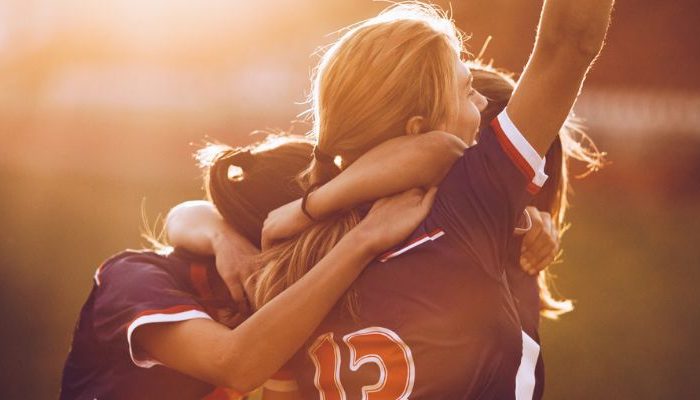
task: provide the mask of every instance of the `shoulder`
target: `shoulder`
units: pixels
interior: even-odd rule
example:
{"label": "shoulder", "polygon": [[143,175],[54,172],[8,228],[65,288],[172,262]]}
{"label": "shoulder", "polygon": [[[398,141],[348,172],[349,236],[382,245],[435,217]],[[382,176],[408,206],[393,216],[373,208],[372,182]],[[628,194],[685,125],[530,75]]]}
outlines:
{"label": "shoulder", "polygon": [[189,264],[188,261],[177,255],[173,254],[166,255],[157,253],[150,250],[126,250],[112,256],[103,263],[97,270],[95,274],[95,282],[97,286],[101,286],[106,282],[126,282],[137,285],[145,280],[159,277],[164,279],[170,276],[175,276],[180,274],[182,269]]}

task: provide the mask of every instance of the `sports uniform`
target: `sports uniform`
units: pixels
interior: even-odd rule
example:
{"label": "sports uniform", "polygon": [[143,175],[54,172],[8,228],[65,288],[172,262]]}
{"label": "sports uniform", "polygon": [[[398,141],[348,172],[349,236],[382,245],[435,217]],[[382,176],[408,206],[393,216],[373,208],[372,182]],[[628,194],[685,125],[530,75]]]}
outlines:
{"label": "sports uniform", "polygon": [[[508,261],[506,265],[506,270],[507,280],[512,294],[514,298],[516,307],[521,323],[523,331],[539,345],[541,343],[539,333],[540,307],[539,289],[537,278],[526,273],[520,268],[520,260],[522,240],[522,236],[514,236],[508,250]],[[535,369],[536,383],[532,399],[537,400],[542,398],[544,390],[544,366],[542,352],[540,351]]]}
{"label": "sports uniform", "polygon": [[[95,273],[93,288],[82,310],[74,332],[73,343],[63,371],[60,399],[199,399],[210,396],[220,399],[227,398],[230,393],[161,365],[133,346],[132,337],[135,330],[147,324],[174,322],[200,318],[212,319],[221,304],[216,304],[214,292],[219,293],[224,284],[216,273],[212,258],[199,258],[177,248],[171,255],[163,256],[151,251],[124,251],[107,260]],[[225,306],[235,307],[232,303]]]}
{"label": "sports uniform", "polygon": [[532,399],[535,388],[535,367],[539,354],[539,344],[523,331],[515,299],[511,291],[505,270],[514,228],[525,207],[545,181],[544,162],[503,112],[481,134],[479,144],[468,149],[454,165],[440,186],[435,203],[429,215],[405,244],[369,265],[353,287],[359,301],[359,311],[356,319],[340,308],[330,314],[289,366],[294,369],[303,398],[338,399]]}

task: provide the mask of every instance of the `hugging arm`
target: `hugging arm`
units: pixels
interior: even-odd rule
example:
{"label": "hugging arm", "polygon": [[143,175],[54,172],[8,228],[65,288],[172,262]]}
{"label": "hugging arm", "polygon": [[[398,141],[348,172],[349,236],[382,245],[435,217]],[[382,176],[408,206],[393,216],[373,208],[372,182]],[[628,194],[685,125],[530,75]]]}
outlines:
{"label": "hugging arm", "polygon": [[508,105],[506,111],[513,123],[538,153],[544,155],[566,119],[580,91],[587,72],[602,48],[609,23],[614,0],[545,0],[541,16],[533,51]]}
{"label": "hugging arm", "polygon": [[196,319],[174,323],[149,324],[139,327],[132,336],[135,345],[150,357],[171,368],[210,383],[246,392],[259,386],[282,366],[300,347],[368,263],[385,249],[399,242],[409,235],[425,217],[430,209],[435,196],[435,189],[425,193],[420,190],[409,191],[375,203],[367,216],[352,230],[318,263],[306,275],[264,306],[239,326],[232,330],[212,320]]}
{"label": "hugging arm", "polygon": [[[306,209],[315,219],[321,219],[337,211],[354,207],[362,203],[416,187],[426,187],[436,186],[445,176],[453,164],[462,154],[466,146],[462,140],[451,134],[439,131],[432,131],[425,134],[402,136],[388,140],[370,150],[355,161],[339,175],[309,195],[307,200]],[[292,236],[302,231],[313,223],[301,210],[301,198],[270,212],[264,224],[262,234],[264,247],[275,241]]]}
{"label": "hugging arm", "polygon": [[259,250],[242,235],[228,225],[212,203],[201,200],[184,202],[172,208],[166,218],[165,227],[168,241],[175,246],[185,248],[190,251],[198,254],[209,255],[215,254],[217,271],[227,286],[233,300],[237,303],[242,305],[246,302],[243,284],[255,270],[255,266],[250,257],[258,254]]}

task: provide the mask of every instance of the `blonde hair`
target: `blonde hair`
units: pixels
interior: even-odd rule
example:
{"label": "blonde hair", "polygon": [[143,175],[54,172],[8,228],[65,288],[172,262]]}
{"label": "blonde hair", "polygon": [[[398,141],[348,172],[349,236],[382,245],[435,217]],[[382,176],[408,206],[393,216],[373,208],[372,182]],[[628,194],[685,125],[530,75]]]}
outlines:
{"label": "blonde hair", "polygon": [[[367,151],[388,139],[403,135],[409,118],[421,115],[425,132],[447,125],[456,117],[459,104],[457,66],[462,50],[462,36],[446,14],[434,6],[416,2],[394,4],[377,16],[350,27],[322,56],[314,75],[311,96],[313,127],[311,134],[317,141],[315,155],[307,170],[299,178],[306,189],[327,182]],[[255,306],[260,307],[304,275],[308,269],[325,256],[342,237],[360,221],[360,215],[356,210],[338,214],[272,249],[262,255],[265,266],[257,276]],[[346,297],[346,304],[353,303]]]}
{"label": "blonde hair", "polygon": [[[574,159],[586,163],[587,171],[584,176],[601,168],[604,164],[605,153],[600,152],[590,138],[585,134],[582,124],[572,114],[568,117],[554,142],[546,154],[547,162],[545,171],[550,178],[532,203],[540,210],[545,210],[551,214],[555,225],[561,237],[568,228],[565,218],[566,211],[569,205],[568,198],[570,190],[568,161]],[[490,100],[487,109],[482,112],[482,124],[489,124],[506,106],[516,85],[511,73],[494,68],[489,64],[484,64],[478,61],[467,63],[474,77],[474,87]],[[538,279],[540,302],[540,315],[550,319],[556,319],[561,315],[573,310],[573,302],[565,299],[556,299],[553,295],[553,277],[548,269],[539,274]]]}

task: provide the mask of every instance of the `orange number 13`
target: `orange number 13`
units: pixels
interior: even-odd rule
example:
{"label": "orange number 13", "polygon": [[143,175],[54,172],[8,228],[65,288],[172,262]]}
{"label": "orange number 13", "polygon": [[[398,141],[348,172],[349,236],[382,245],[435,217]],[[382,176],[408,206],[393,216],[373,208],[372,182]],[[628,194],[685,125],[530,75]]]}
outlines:
{"label": "orange number 13", "polygon": [[[412,391],[415,378],[415,368],[410,348],[406,345],[396,333],[388,329],[379,327],[371,327],[344,335],[343,341],[350,353],[349,367],[351,371],[357,371],[363,364],[374,363],[379,369],[379,379],[375,384],[362,386],[362,400],[403,400],[408,398]],[[347,396],[340,379],[341,355],[339,345],[334,341],[333,333],[329,332],[318,337],[312,346],[308,349],[308,353],[315,365],[315,385],[319,392],[321,400],[347,400]]]}

